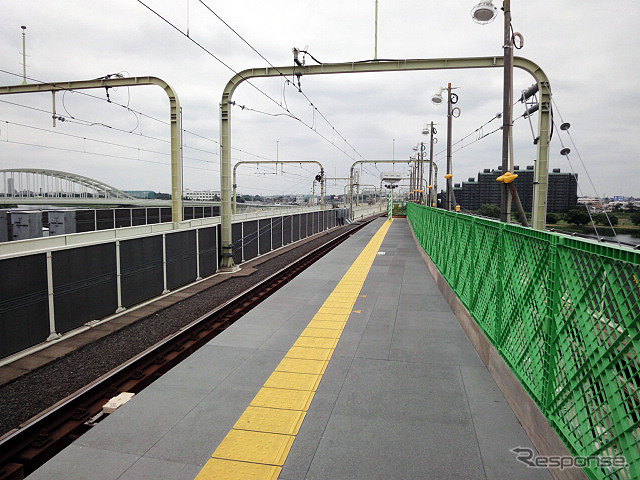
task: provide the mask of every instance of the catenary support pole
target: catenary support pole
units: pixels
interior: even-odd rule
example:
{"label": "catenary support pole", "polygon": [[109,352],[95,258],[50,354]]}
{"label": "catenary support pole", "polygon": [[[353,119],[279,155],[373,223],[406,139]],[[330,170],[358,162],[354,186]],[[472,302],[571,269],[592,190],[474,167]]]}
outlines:
{"label": "catenary support pole", "polygon": [[[504,59],[500,57],[464,57],[458,58],[385,60],[339,63],[326,63],[318,65],[252,68],[238,73],[230,79],[223,91],[220,104],[221,172],[221,190],[222,198],[221,207],[223,263],[220,267],[233,267],[233,260],[231,256],[231,157],[231,110],[233,93],[238,86],[246,80],[259,77],[280,77],[294,74],[307,75],[377,72],[488,68],[497,68],[504,67]],[[548,78],[542,69],[532,61],[521,57],[514,57],[513,66],[527,71],[534,77],[540,88],[539,139],[537,153],[534,190],[533,227],[537,229],[544,229],[545,224],[548,168],[548,152],[551,90]]]}

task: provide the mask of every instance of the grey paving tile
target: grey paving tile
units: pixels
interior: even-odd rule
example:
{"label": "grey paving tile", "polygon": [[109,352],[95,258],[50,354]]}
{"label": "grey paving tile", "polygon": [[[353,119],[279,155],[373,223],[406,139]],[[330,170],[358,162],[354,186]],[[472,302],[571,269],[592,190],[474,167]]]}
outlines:
{"label": "grey paving tile", "polygon": [[386,418],[390,421],[423,421],[427,418],[434,422],[455,424],[460,422],[471,424],[471,418],[468,410],[462,378],[457,366],[441,365],[432,365],[428,367],[415,363],[367,359],[355,357],[343,386],[334,411],[345,416],[356,415]]}
{"label": "grey paving tile", "polygon": [[153,385],[144,390],[134,398],[78,439],[77,445],[136,455],[141,455],[154,445],[161,438],[202,399],[204,395],[185,392]]}
{"label": "grey paving tile", "polygon": [[449,306],[441,295],[426,295],[421,297],[420,304],[399,302],[398,310],[411,311],[440,312],[452,312]]}
{"label": "grey paving tile", "polygon": [[467,425],[450,426],[445,429],[431,422],[403,422],[390,418],[335,414],[330,417],[327,427],[305,478],[309,480],[363,480],[400,478],[405,479],[485,479],[480,457],[473,433]]}
{"label": "grey paving tile", "polygon": [[76,445],[70,445],[54,458],[27,477],[30,480],[88,480],[115,480],[138,460],[139,456]]}
{"label": "grey paving tile", "polygon": [[395,330],[390,350],[390,359],[408,362],[416,362],[430,364],[483,366],[475,350],[462,330],[452,330],[448,331],[436,330],[427,330],[419,328],[400,328]]}
{"label": "grey paving tile", "polygon": [[197,466],[174,462],[169,462],[157,459],[142,457],[130,468],[119,477],[118,480],[157,480],[161,479],[182,480],[193,480],[199,472],[201,467]]}
{"label": "grey paving tile", "polygon": [[225,384],[220,386],[204,399],[191,411],[177,423],[145,453],[145,457],[187,464],[201,467],[208,459],[248,406],[262,385],[251,388],[234,385]]}
{"label": "grey paving tile", "polygon": [[212,390],[253,354],[253,349],[235,348],[227,346],[205,345],[185,360],[162,376],[162,382],[147,388],[152,390],[157,388],[168,389],[183,392],[191,392],[197,394],[206,394]]}
{"label": "grey paving tile", "polygon": [[257,349],[272,336],[273,331],[273,327],[267,326],[258,326],[247,324],[239,325],[234,328],[234,325],[211,340],[207,345],[218,346],[222,346],[237,347],[251,349]]}
{"label": "grey paving tile", "polygon": [[515,455],[508,450],[517,446],[535,449],[488,371],[483,367],[462,366],[460,367],[483,462],[488,479],[507,479],[516,478],[524,480],[551,479],[550,473],[546,470],[529,468],[516,460]]}

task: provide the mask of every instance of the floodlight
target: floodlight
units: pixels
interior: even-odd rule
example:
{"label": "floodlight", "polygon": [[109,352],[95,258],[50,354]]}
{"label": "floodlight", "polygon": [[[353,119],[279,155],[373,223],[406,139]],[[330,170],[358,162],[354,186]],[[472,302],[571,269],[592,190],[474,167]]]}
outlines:
{"label": "floodlight", "polygon": [[444,89],[443,88],[439,88],[437,92],[432,95],[431,100],[432,103],[438,105],[442,103],[443,101],[442,93]]}
{"label": "floodlight", "polygon": [[496,18],[497,14],[497,8],[493,4],[493,0],[484,0],[475,6],[471,11],[471,15],[474,21],[480,24],[487,24],[491,22]]}

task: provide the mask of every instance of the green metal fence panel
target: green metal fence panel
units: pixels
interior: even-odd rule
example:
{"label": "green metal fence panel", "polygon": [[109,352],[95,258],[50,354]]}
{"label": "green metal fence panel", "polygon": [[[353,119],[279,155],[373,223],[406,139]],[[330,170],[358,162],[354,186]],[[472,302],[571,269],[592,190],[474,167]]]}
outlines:
{"label": "green metal fence panel", "polygon": [[414,204],[407,204],[407,215],[418,240],[435,265],[573,454],[580,457],[587,457],[584,471],[592,479],[640,479],[640,253],[629,250],[563,236]]}

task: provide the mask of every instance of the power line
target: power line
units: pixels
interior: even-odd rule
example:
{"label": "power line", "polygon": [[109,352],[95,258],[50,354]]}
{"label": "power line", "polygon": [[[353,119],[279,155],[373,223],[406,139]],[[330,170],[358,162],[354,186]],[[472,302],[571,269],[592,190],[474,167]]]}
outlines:
{"label": "power line", "polygon": [[[235,74],[239,76],[255,89],[279,107],[286,111],[292,119],[296,120],[304,125],[324,139],[335,146],[346,155],[346,151],[342,150],[325,136],[319,133],[316,129],[309,125],[291,112],[288,108],[280,103],[253,83],[247,79],[192,37],[146,4],[141,0],[136,0],[142,5],[155,15],[208,54],[213,58]],[[236,31],[201,0],[199,0],[208,10],[218,18],[240,38],[245,43],[279,73],[285,80],[286,84],[291,84],[290,80],[270,62]],[[302,90],[298,86],[298,90],[307,100],[311,105],[331,127],[352,149],[357,155],[364,159],[364,158],[337,130],[319,110]]]}

